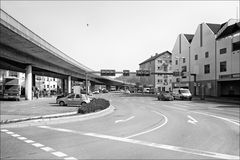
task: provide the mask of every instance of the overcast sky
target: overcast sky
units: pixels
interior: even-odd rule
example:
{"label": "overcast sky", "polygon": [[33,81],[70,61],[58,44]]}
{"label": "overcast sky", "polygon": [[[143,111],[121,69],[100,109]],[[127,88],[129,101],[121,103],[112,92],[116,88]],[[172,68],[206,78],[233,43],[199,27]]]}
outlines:
{"label": "overcast sky", "polygon": [[127,69],[134,71],[138,69],[140,63],[156,53],[160,53],[167,50],[171,52],[177,37],[179,33],[194,34],[199,24],[203,22],[210,23],[216,23],[221,24],[232,18],[237,19],[237,7],[240,5],[238,1],[179,1],[120,1],[40,1],[1,1],[1,8],[21,23],[55,47],[84,65],[92,69],[97,71],[101,69],[113,69],[120,71]]}

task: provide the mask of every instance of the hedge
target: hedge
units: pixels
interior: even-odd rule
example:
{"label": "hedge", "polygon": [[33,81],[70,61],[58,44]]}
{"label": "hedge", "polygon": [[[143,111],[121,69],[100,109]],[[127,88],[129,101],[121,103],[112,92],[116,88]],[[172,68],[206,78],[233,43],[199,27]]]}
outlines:
{"label": "hedge", "polygon": [[78,109],[78,113],[83,113],[81,114],[87,113],[94,112],[98,110],[102,110],[105,109],[110,106],[110,102],[107,100],[100,98],[97,99],[95,98],[91,100],[91,102],[80,106]]}

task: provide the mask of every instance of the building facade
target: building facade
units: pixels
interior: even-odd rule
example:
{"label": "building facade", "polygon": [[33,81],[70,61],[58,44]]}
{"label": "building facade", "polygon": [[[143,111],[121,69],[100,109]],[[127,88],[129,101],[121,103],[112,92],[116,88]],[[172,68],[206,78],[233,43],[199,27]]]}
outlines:
{"label": "building facade", "polygon": [[[180,34],[177,39],[172,52],[173,62],[173,71],[179,71],[179,69],[184,72],[184,76],[178,77],[173,78],[173,87],[178,87],[180,83],[180,87],[189,88],[194,95],[199,95],[216,96],[239,95],[239,93],[235,90],[240,88],[237,88],[236,86],[239,77],[239,48],[235,46],[239,46],[239,26],[236,20],[229,20],[228,22],[221,24],[215,24],[205,23],[199,24],[196,31],[194,35],[187,38],[186,34]],[[235,29],[233,33],[229,31],[225,32],[233,25],[235,25]],[[222,34],[224,34],[224,38],[220,38]],[[227,76],[235,78],[227,79]],[[180,81],[176,78],[180,78]]]}
{"label": "building facade", "polygon": [[223,32],[219,32],[216,43],[217,45],[217,54],[216,59],[217,73],[217,79],[218,93],[217,91],[218,96],[240,96],[240,43],[240,24],[239,22],[234,24],[227,27]]}
{"label": "building facade", "polygon": [[[178,36],[172,51],[172,70],[175,72],[183,72],[190,73],[190,45],[194,35],[190,34],[179,34],[179,36]],[[179,88],[177,87],[186,88],[190,88],[191,83],[190,75],[186,75],[184,76],[178,75],[180,76],[174,76],[173,79],[173,88]]]}
{"label": "building facade", "polygon": [[163,73],[172,73],[172,53],[168,51],[166,51],[162,53],[157,53],[153,56],[141,63],[139,65],[140,70],[150,70],[151,73],[156,73],[145,77],[140,77],[140,83],[145,87],[153,88],[155,92],[164,91],[172,91],[172,75],[162,74]]}

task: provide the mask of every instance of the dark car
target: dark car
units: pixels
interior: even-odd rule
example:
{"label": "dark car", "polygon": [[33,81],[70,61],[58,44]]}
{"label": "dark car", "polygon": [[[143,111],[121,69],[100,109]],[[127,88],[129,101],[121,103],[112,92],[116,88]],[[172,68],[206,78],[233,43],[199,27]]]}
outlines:
{"label": "dark car", "polygon": [[162,100],[167,101],[165,100],[172,101],[174,100],[174,97],[170,94],[172,93],[166,92],[160,92],[162,93],[158,93],[157,96],[158,100]]}

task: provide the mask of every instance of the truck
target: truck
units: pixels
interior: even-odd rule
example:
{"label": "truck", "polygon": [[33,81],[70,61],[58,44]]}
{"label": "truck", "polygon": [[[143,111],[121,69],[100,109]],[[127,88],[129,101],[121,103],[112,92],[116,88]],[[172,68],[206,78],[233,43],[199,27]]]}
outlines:
{"label": "truck", "polygon": [[21,88],[21,86],[19,82],[19,79],[15,77],[4,77],[1,83],[0,84],[0,99],[14,99],[18,101],[20,100]]}

